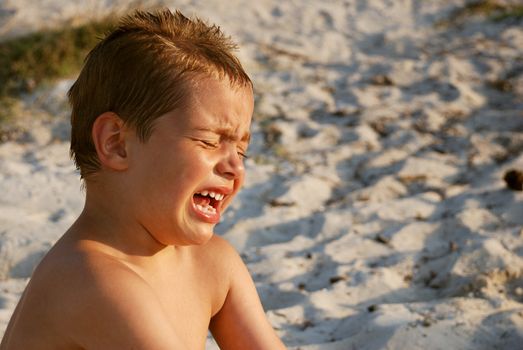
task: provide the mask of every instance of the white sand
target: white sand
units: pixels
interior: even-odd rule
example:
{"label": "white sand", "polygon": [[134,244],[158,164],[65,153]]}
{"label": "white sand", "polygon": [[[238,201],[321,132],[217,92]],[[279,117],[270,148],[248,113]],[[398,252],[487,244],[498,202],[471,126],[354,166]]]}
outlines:
{"label": "white sand", "polygon": [[[255,81],[257,96],[256,119],[246,186],[216,231],[235,244],[252,273],[269,318],[290,349],[518,349],[523,345],[523,193],[506,189],[502,177],[506,170],[523,166],[523,22],[493,23],[476,16],[449,27],[437,27],[436,22],[445,18],[464,1],[378,0],[374,1],[208,1],[187,0],[174,2],[185,12],[195,12],[219,24],[241,43],[240,57]],[[68,80],[54,88],[28,97],[26,108],[20,112],[26,132],[0,146],[0,329],[4,328],[34,266],[80,211],[84,200],[77,174],[68,158],[67,111],[63,103]],[[89,2],[85,5],[56,0],[36,6],[27,1],[6,1],[1,3],[0,32],[6,37],[47,25],[80,16],[85,6],[104,14],[108,3],[118,4],[124,1]],[[511,91],[496,90],[491,83],[505,79]],[[208,349],[218,348],[210,339]]]}

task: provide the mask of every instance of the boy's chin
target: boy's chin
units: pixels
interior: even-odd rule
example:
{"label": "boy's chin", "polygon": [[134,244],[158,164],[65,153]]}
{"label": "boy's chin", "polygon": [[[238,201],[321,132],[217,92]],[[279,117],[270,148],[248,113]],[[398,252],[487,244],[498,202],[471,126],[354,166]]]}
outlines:
{"label": "boy's chin", "polygon": [[201,245],[205,244],[211,239],[214,234],[214,229],[215,225],[213,224],[206,224],[203,226],[209,226],[191,232],[184,237],[186,241],[187,242],[183,245]]}
{"label": "boy's chin", "polygon": [[209,242],[211,239],[214,233],[211,234],[204,238],[196,240],[194,244],[192,245],[203,245]]}
{"label": "boy's chin", "polygon": [[[214,224],[200,224],[199,227],[193,227],[189,229],[184,230],[180,228],[176,229],[177,233],[173,235],[173,231],[160,233],[155,235],[153,235],[156,241],[164,246],[185,246],[202,245],[206,243],[211,239],[214,234]],[[200,227],[205,226],[207,227]]]}

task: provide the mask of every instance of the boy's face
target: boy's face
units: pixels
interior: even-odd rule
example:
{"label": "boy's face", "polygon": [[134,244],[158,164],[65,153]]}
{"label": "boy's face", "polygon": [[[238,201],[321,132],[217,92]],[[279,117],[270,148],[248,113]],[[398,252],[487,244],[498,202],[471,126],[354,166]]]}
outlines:
{"label": "boy's face", "polygon": [[144,144],[135,137],[131,137],[130,148],[130,166],[128,170],[136,217],[143,228],[162,244],[177,245],[203,244],[212,236],[214,227],[219,221],[221,215],[241,186],[244,179],[243,155],[247,150],[253,106],[253,95],[250,87],[242,88],[230,87],[228,80],[220,81],[208,78],[201,80],[192,88],[186,106],[168,113],[155,121],[150,138]]}

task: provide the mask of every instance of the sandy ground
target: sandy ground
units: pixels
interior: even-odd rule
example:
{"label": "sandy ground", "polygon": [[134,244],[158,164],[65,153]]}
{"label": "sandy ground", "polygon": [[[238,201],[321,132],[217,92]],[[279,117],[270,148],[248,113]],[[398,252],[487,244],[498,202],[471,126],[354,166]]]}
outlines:
{"label": "sandy ground", "polygon": [[[242,45],[239,55],[255,82],[257,103],[246,185],[216,231],[237,247],[252,273],[270,321],[290,349],[518,349],[523,345],[523,192],[507,190],[502,177],[508,169],[523,169],[523,21],[492,22],[480,16],[458,17],[450,23],[445,22],[464,1],[381,0],[371,1],[206,1],[187,0],[162,2],[217,22]],[[33,268],[80,211],[84,201],[79,179],[68,157],[68,114],[64,97],[70,81],[63,81],[51,88],[25,97],[25,107],[20,110],[20,130],[0,146],[0,331],[4,329]],[[36,6],[25,0],[0,2],[0,33],[6,37],[39,27],[51,12],[56,22],[79,17],[83,6],[103,12],[110,3],[122,6],[120,1],[88,2],[84,5],[47,0]],[[207,349],[218,349],[210,338]]]}

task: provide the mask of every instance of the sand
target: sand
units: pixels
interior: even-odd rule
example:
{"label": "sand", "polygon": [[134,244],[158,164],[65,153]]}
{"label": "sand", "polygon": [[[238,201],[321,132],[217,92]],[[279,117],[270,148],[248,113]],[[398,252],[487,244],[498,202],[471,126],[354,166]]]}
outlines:
{"label": "sand", "polygon": [[[523,345],[523,192],[507,189],[502,177],[508,169],[523,169],[523,21],[494,22],[477,15],[448,20],[465,1],[271,1],[207,1],[186,0],[160,2],[218,23],[241,44],[240,57],[255,82],[256,106],[246,185],[216,230],[239,250],[253,276],[270,321],[290,349],[518,349]],[[57,85],[24,97],[19,130],[0,145],[0,332],[2,332],[35,265],[81,211],[84,196],[77,174],[68,156],[68,112],[64,95],[72,80],[61,80]],[[87,7],[93,15],[106,13],[111,7],[123,12],[130,6],[121,1],[73,3],[55,0],[36,5],[26,1],[4,1],[0,6],[0,32],[5,38],[79,17]],[[207,349],[219,348],[209,337]]]}

